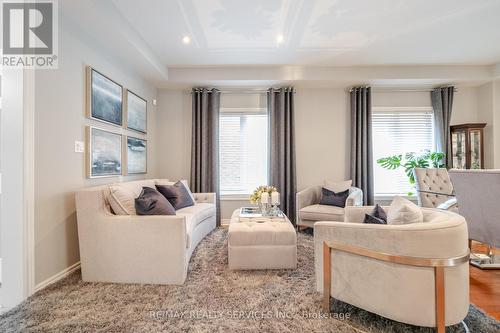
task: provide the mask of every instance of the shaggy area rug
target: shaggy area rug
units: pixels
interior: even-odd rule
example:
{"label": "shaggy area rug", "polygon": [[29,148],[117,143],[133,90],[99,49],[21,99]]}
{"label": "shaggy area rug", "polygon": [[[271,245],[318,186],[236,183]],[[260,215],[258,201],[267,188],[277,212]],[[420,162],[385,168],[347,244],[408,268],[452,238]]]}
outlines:
{"label": "shaggy area rug", "polygon": [[[313,237],[302,233],[298,234],[298,270],[257,271],[230,271],[227,267],[227,229],[217,229],[200,243],[190,263],[188,278],[183,286],[140,285],[82,282],[78,272],[38,292],[20,305],[0,316],[0,332],[340,332],[434,332],[433,329],[410,326],[383,318],[338,301],[332,302],[333,312],[327,317],[323,317],[321,310],[321,295],[315,291],[313,249]],[[496,321],[472,305],[465,321],[471,332],[500,332],[500,322]],[[447,332],[466,332],[461,324],[448,328]]]}

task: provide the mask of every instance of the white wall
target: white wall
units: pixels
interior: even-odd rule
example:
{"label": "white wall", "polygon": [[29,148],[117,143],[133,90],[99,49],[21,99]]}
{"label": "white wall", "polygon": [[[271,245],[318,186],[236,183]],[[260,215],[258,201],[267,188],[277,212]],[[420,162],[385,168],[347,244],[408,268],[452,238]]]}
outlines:
{"label": "white wall", "polygon": [[474,87],[459,87],[454,97],[453,110],[451,122],[451,125],[459,124],[464,123],[472,123],[478,121],[478,88]]}
{"label": "white wall", "polygon": [[487,124],[484,130],[484,136],[485,144],[484,146],[485,152],[484,156],[485,160],[485,168],[494,168],[494,151],[496,144],[495,145],[494,134],[493,99],[493,83],[489,83],[478,87],[478,104],[477,108],[478,112],[477,117],[478,122],[483,122],[487,123]]}
{"label": "white wall", "polygon": [[493,136],[493,143],[494,141],[493,152],[494,168],[500,168],[500,80],[497,80],[492,83],[493,85],[492,107],[493,119],[493,127],[494,131]]}
{"label": "white wall", "polygon": [[339,88],[335,89],[298,89],[295,98],[295,116],[297,179],[297,190],[310,186],[322,184],[324,179],[343,180],[349,176],[350,136],[350,114],[348,108],[348,95],[344,89]]}
{"label": "white wall", "polygon": [[0,134],[0,167],[2,175],[2,193],[0,197],[0,227],[2,231],[0,241],[2,256],[2,272],[0,293],[1,307],[13,307],[27,297],[24,283],[27,278],[24,265],[25,261],[25,249],[23,243],[25,236],[24,216],[26,212],[24,208],[25,191],[24,154],[24,142],[25,128],[24,117],[27,116],[26,98],[23,94],[24,89],[27,88],[26,76],[23,70],[5,68],[2,74],[2,102]]}
{"label": "white wall", "polygon": [[93,125],[119,132],[126,133],[124,129],[85,119],[85,66],[91,65],[124,86],[144,97],[148,102],[148,174],[133,178],[155,177],[157,172],[155,131],[156,117],[155,107],[150,103],[156,96],[156,89],[143,81],[139,75],[131,72],[126,66],[122,65],[110,54],[101,54],[99,46],[91,44],[92,40],[76,36],[69,27],[59,29],[59,69],[37,71],[35,93],[35,254],[35,284],[39,283],[79,261],[79,255],[74,195],[75,191],[83,187],[114,182],[133,177],[116,177],[91,180],[86,179],[84,154],[74,152],[74,140],[84,141],[85,125]]}
{"label": "white wall", "polygon": [[172,180],[185,179],[190,179],[191,141],[191,121],[192,117],[191,106],[191,95],[187,92],[180,90],[158,90],[158,101],[156,129],[158,142],[156,150],[158,165],[158,177]]}

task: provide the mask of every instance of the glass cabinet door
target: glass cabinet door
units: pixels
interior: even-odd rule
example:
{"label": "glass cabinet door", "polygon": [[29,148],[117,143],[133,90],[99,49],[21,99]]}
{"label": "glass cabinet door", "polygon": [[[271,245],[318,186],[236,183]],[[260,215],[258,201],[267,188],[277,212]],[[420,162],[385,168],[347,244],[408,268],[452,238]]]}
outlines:
{"label": "glass cabinet door", "polygon": [[470,160],[471,158],[470,165],[470,169],[480,169],[482,168],[481,161],[481,131],[477,129],[473,129],[469,132],[470,134]]}
{"label": "glass cabinet door", "polygon": [[452,133],[452,144],[453,160],[452,165],[453,163],[453,168],[462,169],[466,169],[466,133],[463,131],[457,131]]}

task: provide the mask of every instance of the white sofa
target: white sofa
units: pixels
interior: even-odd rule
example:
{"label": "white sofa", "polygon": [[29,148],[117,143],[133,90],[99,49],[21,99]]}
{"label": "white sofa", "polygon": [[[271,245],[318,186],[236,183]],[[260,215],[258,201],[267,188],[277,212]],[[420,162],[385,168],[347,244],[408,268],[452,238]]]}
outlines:
{"label": "white sofa", "polygon": [[[76,193],[76,204],[81,267],[83,281],[158,284],[183,284],[186,278],[189,260],[198,243],[216,227],[216,197],[214,193],[194,193],[195,205],[177,210],[176,215],[161,216],[115,215],[110,208],[108,200],[110,185],[86,188]],[[138,194],[144,186],[155,188],[155,184],[168,180],[145,180],[112,184],[116,186],[125,186]]]}
{"label": "white sofa", "polygon": [[[468,313],[469,305],[469,292],[468,235],[465,219],[460,215],[446,211],[422,207],[424,222],[402,225],[363,224],[364,214],[371,211],[373,207],[346,207],[345,222],[317,222],[314,226],[316,288],[323,292],[323,260],[324,242],[341,244],[362,249],[387,257],[391,255],[401,257],[407,261],[409,257],[433,263],[440,261],[447,263],[454,263],[452,267],[444,267],[444,319],[442,324],[447,326],[460,323]],[[329,289],[334,298],[393,320],[414,325],[430,327],[437,326],[435,284],[436,280],[434,267],[422,267],[385,261],[346,251],[331,250],[330,271],[331,281]]]}

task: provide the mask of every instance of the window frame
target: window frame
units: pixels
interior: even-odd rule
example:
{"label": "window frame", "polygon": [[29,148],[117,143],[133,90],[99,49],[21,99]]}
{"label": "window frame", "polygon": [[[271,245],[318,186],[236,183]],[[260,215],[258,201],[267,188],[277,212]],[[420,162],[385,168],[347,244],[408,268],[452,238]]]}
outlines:
{"label": "window frame", "polygon": [[[413,112],[417,111],[430,113],[431,115],[435,114],[432,106],[392,106],[388,107],[382,106],[377,106],[372,108],[372,120],[374,114],[378,112]],[[385,193],[377,194],[374,186],[374,199],[377,201],[391,201],[394,197],[399,196],[404,197],[410,200],[417,200],[417,194],[415,190],[412,196],[408,196],[407,193],[403,194],[391,194]],[[432,116],[432,130],[431,129],[432,137],[432,150],[436,150],[435,125],[434,117]],[[372,136],[372,146],[374,144]],[[376,162],[374,157],[374,167]],[[373,129],[372,132],[373,135]],[[374,174],[375,177],[375,171]]]}
{"label": "window frame", "polygon": [[[260,115],[264,115],[268,117],[268,124],[269,122],[269,113],[267,107],[221,107],[219,110],[219,123],[221,117],[226,116],[237,116]],[[251,193],[222,193],[222,190],[220,193],[220,200],[225,201],[248,201]],[[267,130],[268,154],[268,160],[269,158],[269,147],[270,133],[269,126]],[[221,166],[220,161],[220,156],[221,152],[219,147],[219,175]],[[261,184],[266,186],[269,182],[269,178],[266,182],[266,184]],[[219,178],[219,189],[221,186],[221,181]],[[220,132],[219,135],[220,138]]]}

